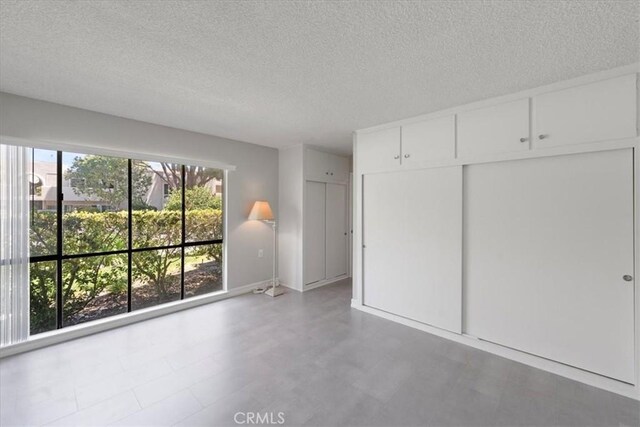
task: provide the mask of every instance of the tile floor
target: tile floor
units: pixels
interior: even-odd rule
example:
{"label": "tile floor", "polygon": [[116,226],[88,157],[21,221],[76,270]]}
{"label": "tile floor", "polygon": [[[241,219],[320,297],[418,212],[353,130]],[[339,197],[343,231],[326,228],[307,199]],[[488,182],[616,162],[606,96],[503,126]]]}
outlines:
{"label": "tile floor", "polygon": [[281,411],[285,425],[326,426],[348,425],[363,426],[640,426],[640,406],[638,402],[350,309],[351,286],[347,281],[301,294],[291,291],[276,299],[250,294],[5,359],[0,361],[0,425],[22,425],[95,426],[112,424],[125,426],[162,425],[201,426],[233,426],[235,419],[248,425],[247,412],[273,418],[260,420],[278,424]]}

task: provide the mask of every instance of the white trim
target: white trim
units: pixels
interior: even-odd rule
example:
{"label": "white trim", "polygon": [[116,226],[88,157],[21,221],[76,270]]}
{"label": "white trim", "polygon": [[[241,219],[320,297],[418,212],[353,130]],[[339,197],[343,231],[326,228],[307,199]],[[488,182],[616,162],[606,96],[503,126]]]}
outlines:
{"label": "white trim", "polygon": [[640,72],[640,61],[633,64],[575,78],[502,96],[479,101],[413,117],[357,130],[355,132],[359,134],[372,132],[398,126],[406,125],[412,123],[441,117],[462,112],[495,105],[528,97],[533,97],[544,93],[595,82],[621,76]]}
{"label": "white trim", "polygon": [[331,279],[327,279],[312,283],[308,285],[304,285],[302,291],[303,292],[318,288],[324,286],[343,280],[344,280],[350,277],[348,274],[345,274]]}
{"label": "white trim", "polygon": [[167,163],[175,163],[221,169],[228,171],[234,171],[236,166],[215,161],[205,160],[201,158],[173,157],[162,156],[152,153],[141,151],[128,151],[107,149],[89,145],[85,145],[30,139],[18,138],[4,135],[0,135],[0,143],[14,145],[24,146],[42,149],[61,151],[76,152],[86,154],[102,155],[109,156],[129,158],[137,160]]}
{"label": "white trim", "polygon": [[525,364],[571,379],[637,400],[640,400],[640,393],[637,387],[576,368],[496,344],[478,339],[468,335],[461,335],[386,312],[360,304],[360,302],[352,300],[352,307],[366,313],[374,315],[456,342]]}
{"label": "white trim", "polygon": [[0,359],[14,355],[49,346],[128,325],[155,318],[237,296],[250,292],[257,288],[263,287],[269,280],[236,287],[229,290],[190,298],[115,316],[65,328],[32,336],[26,341],[0,348]]}
{"label": "white trim", "polygon": [[223,238],[222,251],[222,268],[223,290],[228,292],[228,256],[227,258],[228,250],[228,216],[226,212],[228,204],[228,183],[229,175],[228,170],[223,170],[223,176],[222,213]]}

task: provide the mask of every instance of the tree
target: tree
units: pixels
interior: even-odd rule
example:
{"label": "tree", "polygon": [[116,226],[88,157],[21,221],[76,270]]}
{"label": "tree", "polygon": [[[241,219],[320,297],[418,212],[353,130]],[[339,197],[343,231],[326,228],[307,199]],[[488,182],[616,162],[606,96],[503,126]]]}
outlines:
{"label": "tree", "polygon": [[[213,209],[217,210],[221,210],[221,201],[220,197],[213,194],[211,192],[208,188],[197,186],[198,187],[188,188],[185,191],[185,210]],[[165,204],[164,209],[169,210],[181,210],[182,204],[181,190],[171,191],[169,196]]]}
{"label": "tree", "polygon": [[[194,187],[203,186],[210,181],[214,179],[222,179],[223,171],[218,169],[195,166],[185,166],[185,188],[189,189]],[[170,189],[175,190],[181,188],[181,169],[182,165],[171,163],[160,163],[162,170],[157,170],[147,163],[147,168],[157,175],[167,183]]]}
{"label": "tree", "polygon": [[[72,186],[75,193],[81,196],[95,197],[115,208],[121,207],[124,202],[128,200],[128,160],[124,158],[89,155],[75,157],[73,162],[65,174],[65,179],[74,181]],[[138,204],[143,203],[151,184],[151,175],[143,164],[139,162],[132,162],[132,201]]]}

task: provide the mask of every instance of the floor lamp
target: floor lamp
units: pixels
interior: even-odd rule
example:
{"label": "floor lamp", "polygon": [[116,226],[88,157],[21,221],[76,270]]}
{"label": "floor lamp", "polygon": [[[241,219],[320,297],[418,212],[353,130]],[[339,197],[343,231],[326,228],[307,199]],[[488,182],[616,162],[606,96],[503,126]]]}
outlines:
{"label": "floor lamp", "polygon": [[249,220],[259,220],[269,224],[272,226],[273,234],[273,265],[271,285],[264,293],[270,296],[275,297],[283,294],[284,293],[279,286],[277,275],[277,224],[269,204],[267,201],[256,201],[254,204],[248,217]]}

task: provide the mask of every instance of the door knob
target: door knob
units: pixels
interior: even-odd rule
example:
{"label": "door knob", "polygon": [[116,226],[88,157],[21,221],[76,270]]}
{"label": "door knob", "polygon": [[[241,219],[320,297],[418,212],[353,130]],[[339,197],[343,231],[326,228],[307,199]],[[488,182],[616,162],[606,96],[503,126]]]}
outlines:
{"label": "door knob", "polygon": [[624,275],[623,278],[624,281],[628,281],[629,282],[633,280],[633,277],[630,275]]}
{"label": "door knob", "polygon": [[522,143],[526,142],[528,139],[529,138],[523,138],[525,137],[519,139],[521,140],[518,140]]}

